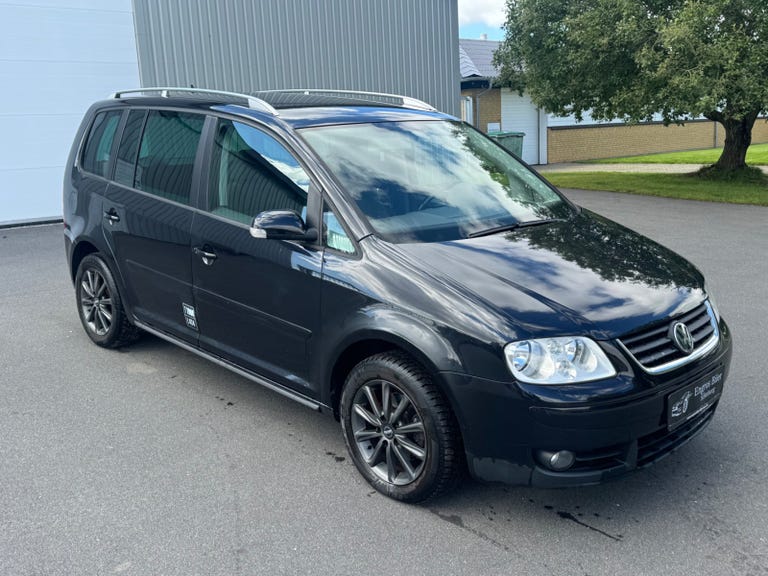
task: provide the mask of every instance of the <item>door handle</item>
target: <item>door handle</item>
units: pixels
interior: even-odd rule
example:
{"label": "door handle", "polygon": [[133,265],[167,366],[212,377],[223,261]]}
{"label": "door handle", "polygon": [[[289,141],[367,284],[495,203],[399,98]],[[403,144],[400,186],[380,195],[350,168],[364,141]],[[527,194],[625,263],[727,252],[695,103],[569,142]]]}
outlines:
{"label": "door handle", "polygon": [[193,250],[193,254],[200,256],[202,259],[203,263],[209,266],[213,264],[217,257],[217,254],[213,252],[207,251],[196,246]]}
{"label": "door handle", "polygon": [[120,221],[120,217],[115,209],[111,208],[110,210],[104,212],[104,218],[108,221],[110,225],[112,225]]}

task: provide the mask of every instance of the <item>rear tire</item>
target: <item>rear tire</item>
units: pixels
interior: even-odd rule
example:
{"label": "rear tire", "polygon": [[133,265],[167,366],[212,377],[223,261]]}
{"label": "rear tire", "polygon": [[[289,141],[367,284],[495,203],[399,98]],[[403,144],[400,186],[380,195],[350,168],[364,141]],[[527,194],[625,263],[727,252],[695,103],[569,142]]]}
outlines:
{"label": "rear tire", "polygon": [[454,488],[460,479],[463,462],[463,449],[454,416],[445,398],[422,367],[406,354],[394,351],[374,355],[360,362],[348,375],[341,398],[341,422],[348,451],[358,470],[376,490],[392,498],[406,502],[418,502],[433,498]]}
{"label": "rear tire", "polygon": [[104,348],[117,348],[131,343],[137,339],[139,334],[138,329],[130,323],[123,306],[122,300],[112,274],[105,261],[96,254],[91,254],[83,258],[78,268],[75,280],[76,298],[79,317],[86,332],[94,343]]}

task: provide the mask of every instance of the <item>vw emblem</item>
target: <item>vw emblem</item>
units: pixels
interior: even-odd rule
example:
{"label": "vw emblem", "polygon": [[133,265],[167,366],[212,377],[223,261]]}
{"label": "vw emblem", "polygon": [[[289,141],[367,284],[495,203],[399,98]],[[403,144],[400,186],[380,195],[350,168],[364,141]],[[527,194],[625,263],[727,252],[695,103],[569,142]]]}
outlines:
{"label": "vw emblem", "polygon": [[673,341],[680,351],[687,355],[693,351],[694,347],[694,341],[689,329],[684,323],[677,322],[672,325],[671,333]]}

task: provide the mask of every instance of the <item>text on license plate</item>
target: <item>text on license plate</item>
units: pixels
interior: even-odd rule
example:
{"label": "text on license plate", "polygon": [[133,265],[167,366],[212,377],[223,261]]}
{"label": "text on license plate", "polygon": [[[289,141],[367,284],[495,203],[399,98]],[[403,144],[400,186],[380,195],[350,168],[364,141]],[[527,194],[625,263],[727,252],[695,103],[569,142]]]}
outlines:
{"label": "text on license plate", "polygon": [[723,380],[723,372],[718,372],[697,383],[692,384],[669,395],[668,400],[668,415],[667,422],[669,430],[673,429],[701,413],[714,404],[722,392]]}

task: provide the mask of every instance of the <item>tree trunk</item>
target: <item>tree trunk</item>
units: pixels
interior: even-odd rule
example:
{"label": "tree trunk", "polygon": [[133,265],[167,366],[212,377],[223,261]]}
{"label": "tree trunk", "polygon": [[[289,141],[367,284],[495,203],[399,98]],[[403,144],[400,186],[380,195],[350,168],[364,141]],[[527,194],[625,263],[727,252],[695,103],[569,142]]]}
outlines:
{"label": "tree trunk", "polygon": [[744,119],[721,118],[720,122],[725,128],[726,137],[723,152],[714,167],[724,170],[738,170],[746,167],[746,156],[747,150],[751,143],[751,134],[757,115],[749,113]]}

